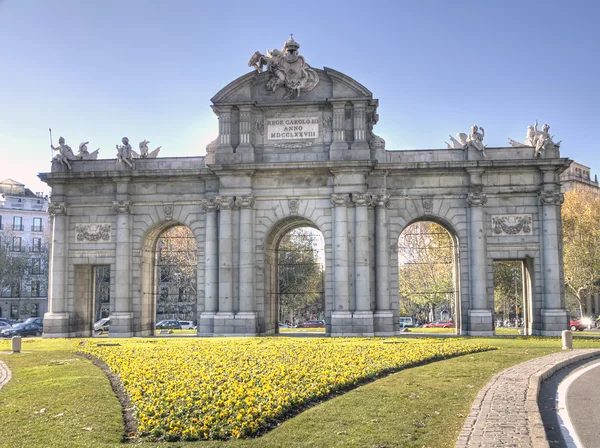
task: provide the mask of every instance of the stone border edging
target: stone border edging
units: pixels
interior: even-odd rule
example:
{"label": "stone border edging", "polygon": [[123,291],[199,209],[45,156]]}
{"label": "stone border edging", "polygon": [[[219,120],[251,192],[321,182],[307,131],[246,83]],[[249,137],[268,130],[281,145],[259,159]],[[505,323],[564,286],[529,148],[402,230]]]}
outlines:
{"label": "stone border edging", "polygon": [[[471,448],[484,446],[494,446],[485,434],[500,435],[510,433],[506,437],[519,438],[518,447],[549,448],[538,404],[538,399],[541,383],[560,369],[568,365],[591,357],[600,356],[600,349],[584,349],[553,353],[540,358],[536,358],[508,368],[493,376],[486,386],[478,393],[457,440],[455,448]],[[518,424],[519,419],[527,420],[525,424]],[[506,442],[499,442],[496,446],[504,446]],[[518,378],[521,371],[526,376]],[[510,385],[518,385],[510,391]],[[519,385],[517,378],[522,381]],[[488,414],[493,414],[490,419]],[[513,433],[509,432],[512,427]]]}
{"label": "stone border edging", "polygon": [[11,371],[10,370],[6,364],[1,361],[0,362],[0,389],[9,382],[12,377]]}

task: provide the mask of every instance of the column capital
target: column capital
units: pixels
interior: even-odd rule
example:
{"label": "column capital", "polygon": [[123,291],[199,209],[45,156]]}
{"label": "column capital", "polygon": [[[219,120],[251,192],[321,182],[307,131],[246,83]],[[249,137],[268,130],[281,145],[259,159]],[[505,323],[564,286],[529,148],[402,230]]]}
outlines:
{"label": "column capital", "polygon": [[227,209],[232,210],[235,206],[235,202],[234,197],[230,196],[217,196],[215,199],[216,203],[217,203],[220,210],[225,210]]}
{"label": "column capital", "polygon": [[116,214],[131,214],[133,211],[133,205],[131,201],[113,201],[113,205],[112,207]]}
{"label": "column capital", "polygon": [[356,193],[352,194],[352,201],[356,207],[367,207],[373,204],[373,199],[371,195],[372,194],[364,193]]}
{"label": "column capital", "polygon": [[218,205],[215,199],[205,199],[207,200],[202,200],[201,204],[202,208],[205,213],[214,212],[218,211]]}
{"label": "column capital", "polygon": [[379,194],[381,195],[377,195],[372,198],[372,202],[375,207],[382,207],[387,208],[389,204],[390,195],[383,195]]}
{"label": "column capital", "polygon": [[540,190],[538,193],[539,200],[542,205],[561,205],[564,201],[564,195],[560,191],[552,190]]}
{"label": "column capital", "polygon": [[51,216],[62,215],[66,215],[68,206],[66,202],[58,202],[56,203],[49,203],[48,206],[48,212]]}
{"label": "column capital", "polygon": [[334,207],[348,206],[351,203],[350,198],[348,194],[337,194],[335,193],[331,195],[331,202]]}
{"label": "column capital", "polygon": [[236,206],[243,209],[249,209],[253,208],[255,201],[255,200],[254,196],[242,196],[236,198]]}
{"label": "column capital", "polygon": [[487,195],[483,191],[483,185],[480,184],[470,185],[470,190],[467,196],[467,202],[469,207],[477,206],[481,206],[487,203]]}

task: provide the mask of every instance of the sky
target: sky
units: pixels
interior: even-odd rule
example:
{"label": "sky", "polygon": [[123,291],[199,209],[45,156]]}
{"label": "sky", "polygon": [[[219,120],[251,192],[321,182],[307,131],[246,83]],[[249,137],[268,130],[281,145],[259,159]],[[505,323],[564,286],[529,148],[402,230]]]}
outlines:
{"label": "sky", "polygon": [[316,68],[329,67],[342,72],[366,86],[379,101],[380,120],[373,131],[385,139],[387,150],[444,148],[449,135],[465,132],[474,124],[486,128],[485,144],[491,147],[506,146],[509,138],[523,142],[528,125],[548,123],[556,141],[562,140],[561,155],[592,167],[592,176],[600,172],[600,145],[596,140],[600,126],[600,1],[455,0],[319,1],[278,2],[169,0],[0,0],[0,180],[10,178],[26,184],[33,191],[49,192],[49,187],[37,179],[37,173],[51,170],[50,127],[55,146],[61,135],[76,153],[80,142],[89,141],[88,150],[100,149],[100,158],[115,158],[115,146],[126,135],[134,147],[145,138],[151,150],[162,145],[161,157],[204,156],[206,145],[217,136],[218,122],[210,107],[210,99],[225,85],[252,70],[246,65],[253,51],[280,48],[292,32],[307,63]]}

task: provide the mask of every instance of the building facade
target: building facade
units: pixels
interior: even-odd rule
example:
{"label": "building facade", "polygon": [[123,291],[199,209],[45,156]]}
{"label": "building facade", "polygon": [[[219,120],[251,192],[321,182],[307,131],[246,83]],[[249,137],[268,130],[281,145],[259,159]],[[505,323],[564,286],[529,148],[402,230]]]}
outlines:
{"label": "building facade", "polygon": [[400,331],[398,308],[398,239],[405,228],[416,221],[433,221],[447,229],[453,239],[455,310],[457,334],[493,335],[493,261],[520,260],[524,269],[525,332],[537,335],[557,335],[567,327],[563,279],[560,175],[569,165],[547,133],[547,125],[537,136],[535,144],[490,149],[483,144],[484,132],[474,125],[469,133],[459,133],[449,149],[386,151],[384,140],[372,132],[378,120],[378,101],[366,87],[348,76],[330,68],[314,69],[298,53],[298,44],[290,38],[282,50],[265,56],[256,51],[250,62],[256,69],[228,84],[212,98],[212,107],[219,120],[219,133],[203,157],[167,158],[133,157],[128,138],[118,149],[117,159],[54,161],[51,172],[39,176],[53,188],[49,211],[53,220],[49,311],[45,317],[45,337],[89,336],[92,332],[95,269],[108,267],[110,274],[110,332],[112,336],[145,336],[155,333],[157,284],[156,243],[165,231],[179,224],[188,227],[196,239],[198,335],[212,336],[273,334],[278,332],[277,294],[279,290],[277,248],[284,234],[297,227],[312,227],[322,233],[325,253],[324,284],[326,333],[332,336],[393,335]]}
{"label": "building facade", "polygon": [[598,182],[597,175],[595,175],[592,181],[590,168],[584,165],[576,162],[572,162],[569,168],[568,168],[560,175],[561,187],[563,192],[576,190],[590,192],[597,195],[600,194],[600,187]]}
{"label": "building facade", "polygon": [[0,182],[0,237],[5,255],[21,261],[15,264],[23,267],[13,273],[3,269],[3,275],[11,277],[2,279],[3,288],[0,293],[0,317],[5,317],[16,320],[28,317],[42,317],[47,310],[48,268],[48,247],[49,221],[47,211],[49,198],[41,193],[34,193],[23,184],[10,179]]}

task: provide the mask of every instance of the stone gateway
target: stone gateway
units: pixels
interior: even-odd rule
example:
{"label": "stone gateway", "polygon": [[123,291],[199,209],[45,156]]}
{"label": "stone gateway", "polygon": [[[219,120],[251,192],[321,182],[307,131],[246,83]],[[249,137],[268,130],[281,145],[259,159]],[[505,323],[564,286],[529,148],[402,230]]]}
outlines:
{"label": "stone gateway", "polygon": [[384,139],[374,134],[378,104],[368,89],[348,76],[330,68],[314,69],[298,53],[300,45],[290,38],[281,50],[253,54],[249,65],[255,69],[227,85],[211,99],[220,129],[204,157],[174,158],[138,155],[123,137],[116,159],[79,159],[58,155],[50,172],[39,175],[52,189],[52,241],[49,310],[44,319],[44,337],[77,337],[93,335],[95,290],[94,269],[100,265],[110,272],[110,336],[148,336],[155,332],[158,291],[156,253],[159,236],[172,226],[185,225],[195,237],[197,261],[195,300],[199,336],[262,335],[278,333],[277,292],[277,247],[284,234],[297,227],[311,227],[321,232],[324,243],[324,285],[326,334],[333,336],[387,336],[399,333],[398,240],[405,227],[419,221],[433,221],[447,229],[454,242],[454,315],[458,335],[494,335],[493,262],[507,260],[523,262],[524,333],[534,335],[559,335],[567,326],[563,283],[560,175],[569,165],[547,133],[522,144],[513,141],[510,147],[494,148],[484,146],[484,129],[474,125],[469,134],[459,132],[447,149],[386,151]]}

